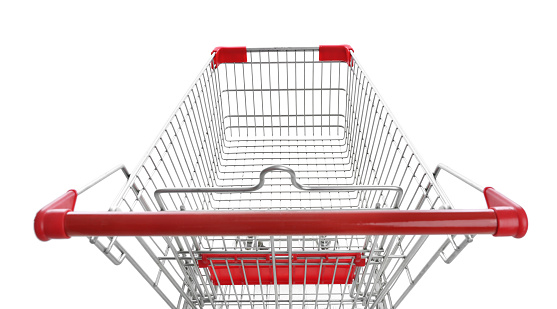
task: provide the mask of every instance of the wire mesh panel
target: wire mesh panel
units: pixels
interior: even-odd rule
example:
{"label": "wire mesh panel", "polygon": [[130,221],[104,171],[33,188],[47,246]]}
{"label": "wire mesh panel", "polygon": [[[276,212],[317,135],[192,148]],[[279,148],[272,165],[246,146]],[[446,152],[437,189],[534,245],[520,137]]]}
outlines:
{"label": "wire mesh panel", "polygon": [[[277,49],[247,49],[247,61],[239,63],[216,63],[213,59],[206,65],[141,164],[131,178],[112,210],[121,212],[182,211],[235,211],[258,210],[281,211],[389,209],[408,210],[450,208],[364,72],[351,54],[347,61],[320,61],[318,48],[281,48]],[[172,308],[330,308],[395,308],[448,244],[448,240],[435,241],[432,252],[421,250],[429,236],[365,235],[337,236],[333,235],[291,236],[252,235],[248,236],[146,237],[124,238],[99,239],[97,244],[106,251],[119,250]],[[209,191],[168,192],[156,198],[154,192],[166,188],[217,188]],[[263,169],[276,165],[288,167],[292,175],[279,170],[271,171],[257,190],[249,189],[260,184]],[[343,186],[390,186],[400,188],[400,192],[384,188],[348,190]]]}

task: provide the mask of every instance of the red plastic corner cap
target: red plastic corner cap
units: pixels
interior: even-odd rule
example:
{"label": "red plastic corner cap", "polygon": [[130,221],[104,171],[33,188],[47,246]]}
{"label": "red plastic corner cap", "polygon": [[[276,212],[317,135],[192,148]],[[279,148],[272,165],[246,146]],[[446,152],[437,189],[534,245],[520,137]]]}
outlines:
{"label": "red plastic corner cap", "polygon": [[217,47],[213,50],[211,54],[215,53],[211,67],[214,69],[216,69],[220,63],[243,63],[247,62],[247,50],[245,46],[241,47]]}
{"label": "red plastic corner cap", "polygon": [[74,210],[77,197],[77,192],[74,190],[70,190],[40,210],[35,217],[34,226],[36,236],[42,241],[47,241],[51,239],[70,238],[66,233],[65,228],[65,218],[67,213]]}
{"label": "red plastic corner cap", "polygon": [[491,187],[485,187],[484,192],[486,200],[489,209],[494,209],[498,223],[497,230],[494,236],[512,236],[516,238],[521,238],[526,234],[528,227],[528,221],[527,216],[523,208],[514,202]]}
{"label": "red plastic corner cap", "polygon": [[349,45],[319,45],[319,61],[342,61],[348,63],[351,67],[351,59],[352,59],[350,51],[353,51],[353,48]]}

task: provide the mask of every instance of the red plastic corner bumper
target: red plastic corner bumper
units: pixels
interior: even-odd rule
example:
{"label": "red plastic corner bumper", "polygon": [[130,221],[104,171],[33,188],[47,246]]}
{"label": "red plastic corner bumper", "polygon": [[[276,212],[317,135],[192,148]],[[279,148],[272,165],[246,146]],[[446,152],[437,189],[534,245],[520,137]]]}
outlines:
{"label": "red plastic corner bumper", "polygon": [[523,208],[514,202],[491,187],[485,187],[484,192],[488,208],[494,210],[496,215],[498,224],[497,226],[497,230],[494,236],[512,236],[516,238],[521,238],[526,234],[528,227],[528,221],[527,216]]}
{"label": "red plastic corner bumper", "polygon": [[216,53],[213,59],[212,68],[216,69],[220,63],[243,63],[247,62],[247,50],[245,46],[241,47],[216,47],[210,54]]}
{"label": "red plastic corner bumper", "polygon": [[351,61],[352,57],[350,51],[353,51],[353,48],[349,45],[319,45],[319,61],[342,61],[348,63],[351,67]]}
{"label": "red plastic corner bumper", "polygon": [[74,210],[77,197],[77,192],[74,190],[70,190],[46,206],[38,212],[35,218],[34,225],[36,236],[43,241],[47,241],[51,239],[70,238],[66,232],[65,225],[65,221],[67,213]]}

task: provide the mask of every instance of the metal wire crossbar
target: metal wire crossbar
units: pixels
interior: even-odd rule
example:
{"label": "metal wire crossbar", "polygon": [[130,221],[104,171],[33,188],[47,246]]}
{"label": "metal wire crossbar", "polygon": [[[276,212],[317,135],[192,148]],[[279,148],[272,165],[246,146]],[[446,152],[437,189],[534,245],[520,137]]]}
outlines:
{"label": "metal wire crossbar", "polygon": [[[247,61],[240,63],[218,63],[212,58],[206,65],[159,135],[142,163],[129,179],[127,186],[111,210],[123,212],[182,211],[282,211],[387,209],[409,210],[450,208],[445,199],[364,72],[352,54],[348,61],[320,61],[318,48],[273,48],[269,49],[247,49]],[[374,236],[350,235],[279,236],[253,235],[249,236],[225,236],[109,238],[109,245],[101,245],[104,251],[118,250],[140,273],[171,308],[395,308],[448,245],[448,239],[420,258],[418,254],[429,236],[378,235]]]}

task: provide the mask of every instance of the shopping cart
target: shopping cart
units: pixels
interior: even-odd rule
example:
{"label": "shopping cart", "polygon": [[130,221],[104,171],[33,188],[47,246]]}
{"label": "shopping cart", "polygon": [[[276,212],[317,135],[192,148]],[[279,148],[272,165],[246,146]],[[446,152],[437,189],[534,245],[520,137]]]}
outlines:
{"label": "shopping cart", "polygon": [[[442,164],[432,173],[427,169],[356,60],[350,45],[313,48],[269,48],[217,47],[137,169],[131,175],[124,166],[118,166],[78,192],[72,189],[37,213],[34,230],[40,240],[86,235],[115,265],[127,260],[171,308],[306,308],[396,308],[438,258],[450,263],[473,239],[476,234],[523,237],[527,229],[527,216],[522,208],[490,187],[480,187]],[[123,172],[128,181],[108,212],[88,213],[73,212],[77,196],[118,170]],[[442,170],[484,193],[488,208],[479,210],[455,210],[436,180]]]}

